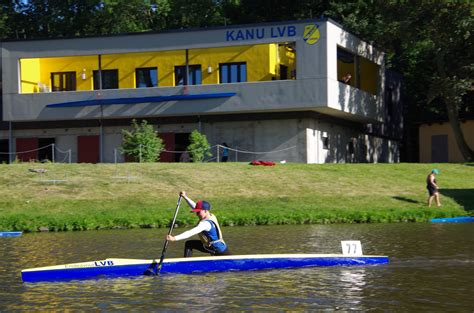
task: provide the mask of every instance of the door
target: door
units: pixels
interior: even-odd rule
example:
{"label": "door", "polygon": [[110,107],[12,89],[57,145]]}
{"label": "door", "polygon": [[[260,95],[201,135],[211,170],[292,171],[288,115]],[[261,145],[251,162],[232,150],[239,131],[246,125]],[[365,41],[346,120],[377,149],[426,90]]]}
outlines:
{"label": "door", "polygon": [[99,136],[78,136],[77,148],[78,150],[78,163],[99,163],[100,159],[100,146]]}
{"label": "door", "polygon": [[0,164],[7,163],[9,163],[9,144],[8,139],[0,139]]}
{"label": "door", "polygon": [[53,161],[53,152],[54,148],[53,144],[55,144],[55,138],[39,138],[38,141],[38,145],[40,148],[38,152],[38,158],[41,162],[48,161]]}
{"label": "door", "polygon": [[[190,133],[176,133],[175,136],[175,150],[178,151],[186,151],[190,143],[189,139]],[[175,156],[175,162],[180,162],[181,157],[182,153],[176,153]]]}
{"label": "door", "polygon": [[[169,133],[159,133],[158,135],[163,141],[164,145],[164,149],[168,151],[174,151],[175,149],[175,134],[171,132]],[[160,153],[160,162],[175,162],[175,153],[171,152],[165,152],[167,151]]]}
{"label": "door", "polygon": [[448,162],[449,157],[448,152],[448,136],[446,135],[433,135],[431,138],[431,162],[441,163],[444,162]]}
{"label": "door", "polygon": [[16,155],[17,159],[24,162],[35,161],[38,159],[38,139],[36,138],[17,138],[16,141]]}

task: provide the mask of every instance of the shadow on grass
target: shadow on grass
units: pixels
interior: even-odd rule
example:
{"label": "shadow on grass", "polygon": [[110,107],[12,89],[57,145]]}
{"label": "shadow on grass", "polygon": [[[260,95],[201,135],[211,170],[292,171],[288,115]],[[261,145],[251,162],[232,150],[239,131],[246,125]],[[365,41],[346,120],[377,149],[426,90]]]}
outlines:
{"label": "shadow on grass", "polygon": [[392,197],[393,199],[406,202],[411,203],[421,203],[420,201],[414,200],[409,198],[397,196]]}
{"label": "shadow on grass", "polygon": [[465,210],[470,212],[474,211],[474,189],[441,189],[440,192],[443,196],[449,197],[451,198],[459,204],[464,207]]}

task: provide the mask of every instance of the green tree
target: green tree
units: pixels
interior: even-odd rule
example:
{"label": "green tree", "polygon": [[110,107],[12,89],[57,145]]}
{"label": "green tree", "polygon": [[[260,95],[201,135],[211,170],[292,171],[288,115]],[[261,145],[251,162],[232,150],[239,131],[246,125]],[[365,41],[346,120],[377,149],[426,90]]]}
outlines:
{"label": "green tree", "polygon": [[343,25],[375,44],[387,53],[387,65],[404,75],[406,85],[406,104],[405,119],[407,128],[433,114],[440,119],[448,118],[457,144],[466,161],[474,161],[474,151],[468,146],[460,126],[460,113],[463,109],[467,110],[470,104],[466,103],[466,94],[472,92],[474,61],[472,6],[466,1],[420,1],[409,1],[401,3],[395,0],[386,1],[370,1],[334,2],[326,13],[341,21]]}
{"label": "green tree", "polygon": [[198,130],[194,130],[190,135],[189,140],[190,138],[190,145],[186,148],[190,153],[192,161],[195,162],[203,162],[204,158],[213,155],[210,151],[210,145],[205,135],[201,134]]}
{"label": "green tree", "polygon": [[142,120],[141,124],[138,124],[136,120],[134,119],[131,126],[134,128],[131,131],[122,129],[123,141],[121,148],[121,152],[139,162],[154,162],[159,160],[159,155],[164,146],[162,139],[158,137],[157,132],[154,130],[152,125],[148,125],[147,120]]}
{"label": "green tree", "polygon": [[91,22],[89,26],[89,32],[100,34],[114,34],[138,32],[153,30],[159,30],[167,26],[162,23],[170,11],[169,3],[167,0],[155,1],[131,0],[102,0],[95,13],[95,17]]}

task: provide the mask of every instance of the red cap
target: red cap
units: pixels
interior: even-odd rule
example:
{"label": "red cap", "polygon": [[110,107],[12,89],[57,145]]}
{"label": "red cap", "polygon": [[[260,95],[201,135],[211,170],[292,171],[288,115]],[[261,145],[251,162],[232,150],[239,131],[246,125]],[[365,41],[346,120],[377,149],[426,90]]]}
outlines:
{"label": "red cap", "polygon": [[199,200],[196,204],[195,208],[190,211],[193,212],[199,212],[203,210],[210,210],[211,208],[211,206],[209,202],[201,200]]}

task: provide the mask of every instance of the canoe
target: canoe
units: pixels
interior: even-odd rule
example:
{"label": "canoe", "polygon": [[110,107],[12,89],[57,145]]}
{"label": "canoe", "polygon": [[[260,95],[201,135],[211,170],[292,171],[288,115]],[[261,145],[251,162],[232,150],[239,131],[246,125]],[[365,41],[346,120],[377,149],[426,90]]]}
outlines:
{"label": "canoe", "polygon": [[17,237],[22,235],[22,231],[0,231],[0,237]]}
{"label": "canoe", "polygon": [[430,222],[435,223],[459,223],[474,222],[474,216],[460,216],[462,217],[443,218],[435,218],[430,220]]}
{"label": "canoe", "polygon": [[[245,271],[299,268],[308,267],[335,266],[354,266],[384,264],[389,262],[388,256],[364,255],[324,254],[263,254],[259,255],[239,255],[212,257],[172,258],[164,260],[159,274],[188,274],[216,272]],[[129,259],[112,258],[103,260],[68,264],[27,269],[21,272],[23,282],[61,281],[85,279],[104,278],[125,277],[146,275],[149,268],[156,268],[156,261],[151,260]]]}

